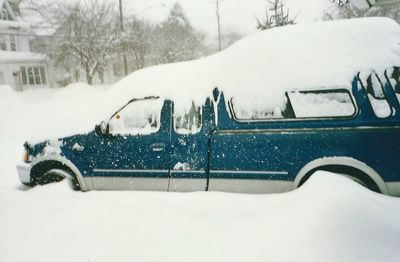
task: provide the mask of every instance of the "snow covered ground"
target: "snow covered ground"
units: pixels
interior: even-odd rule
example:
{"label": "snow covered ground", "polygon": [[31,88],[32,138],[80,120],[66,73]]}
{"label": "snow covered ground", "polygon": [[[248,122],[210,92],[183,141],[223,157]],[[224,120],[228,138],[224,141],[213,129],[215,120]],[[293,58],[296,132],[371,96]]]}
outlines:
{"label": "snow covered ground", "polygon": [[60,90],[43,90],[15,93],[5,86],[0,86],[0,207],[0,261],[364,261],[398,261],[400,257],[400,199],[374,193],[345,178],[333,174],[319,173],[301,188],[290,193],[270,195],[251,195],[210,192],[184,193],[135,192],[73,192],[65,182],[29,189],[20,185],[14,165],[21,159],[23,142],[38,130],[55,129],[50,132],[62,131],[56,126],[37,126],[57,117],[73,116],[83,109],[76,104],[97,99],[106,93],[107,88],[99,89],[80,84]]}
{"label": "snow covered ground", "polygon": [[[197,72],[210,72],[203,69],[215,62],[211,68],[222,70],[221,62],[242,61],[250,56],[235,50],[248,50],[248,44],[264,38],[268,40],[270,36],[262,34],[239,43],[222,54],[198,61],[151,68],[135,73],[112,88],[100,88],[79,84],[56,90],[33,90],[17,94],[9,87],[0,85],[0,261],[238,261],[400,261],[400,199],[373,193],[348,179],[334,174],[320,173],[314,176],[301,188],[290,193],[270,195],[251,195],[210,192],[184,193],[136,192],[72,192],[64,182],[31,189],[26,188],[19,183],[15,167],[22,157],[23,144],[25,140],[35,140],[41,137],[60,137],[76,132],[78,126],[82,130],[92,130],[95,122],[101,120],[102,111],[124,103],[135,95],[143,95],[164,86],[161,96],[176,98],[193,93],[203,95],[209,90],[202,91],[201,86],[212,89],[215,85],[229,86],[233,73],[217,74],[227,79],[202,78],[203,82],[194,81]],[[346,31],[335,34],[349,35],[354,28],[358,36],[369,36],[371,32],[358,32],[357,27],[373,22],[374,35],[382,36],[377,39],[366,37],[364,46],[355,45],[360,38],[350,39],[350,47],[358,51],[347,53],[345,42],[349,40],[337,41],[342,45],[323,45],[331,40],[324,40],[321,26],[320,46],[331,48],[318,51],[339,63],[346,61],[346,70],[335,70],[344,74],[340,77],[328,70],[318,75],[311,74],[317,65],[306,67],[293,56],[303,71],[292,74],[314,76],[310,81],[334,79],[338,85],[354,76],[353,70],[364,69],[371,65],[391,67],[400,57],[398,43],[400,28],[389,20],[373,19],[368,21],[359,20],[352,26],[343,21],[336,24]],[[251,72],[241,72],[234,79],[253,77],[251,88],[263,88],[265,72],[253,70],[256,66],[256,61],[252,61]],[[293,31],[292,38],[315,40],[315,36],[301,34],[307,27],[288,27],[288,31]],[[356,61],[349,54],[361,54],[376,49],[378,44],[381,52]],[[186,77],[177,82],[166,73],[175,71]],[[274,82],[277,87],[283,86],[286,82],[269,75],[268,82]],[[196,68],[201,70],[188,75],[177,70],[183,68],[183,72]],[[144,79],[150,79],[165,85],[151,88],[152,83]],[[302,42],[304,59],[310,59],[306,51],[306,42]],[[183,93],[192,81],[198,85]],[[311,83],[306,80],[296,82],[304,86]],[[282,35],[280,30],[271,30],[271,34]],[[335,67],[327,60],[325,66]]]}

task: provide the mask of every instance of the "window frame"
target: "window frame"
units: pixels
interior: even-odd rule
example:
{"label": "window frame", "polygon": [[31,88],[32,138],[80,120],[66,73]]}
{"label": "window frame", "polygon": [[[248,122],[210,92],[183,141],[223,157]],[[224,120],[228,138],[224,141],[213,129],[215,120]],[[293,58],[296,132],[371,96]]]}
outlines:
{"label": "window frame", "polygon": [[[28,66],[20,66],[19,70],[20,74],[20,79],[23,86],[39,86],[46,85],[47,83],[46,69],[44,65],[36,65],[32,66],[30,65]],[[33,82],[31,85],[28,73],[29,68],[30,70],[31,68],[33,75]],[[35,73],[36,68],[38,72],[37,76]],[[36,83],[38,82],[38,79],[40,83]],[[38,77],[39,79],[36,78]]]}
{"label": "window frame", "polygon": [[335,89],[315,89],[299,91],[300,90],[295,90],[285,91],[285,95],[287,102],[290,106],[293,112],[293,108],[288,94],[293,92],[306,93],[347,93],[349,96],[354,109],[354,113],[349,116],[341,116],[319,117],[296,117],[295,112],[294,113],[294,118],[277,118],[255,119],[240,119],[236,116],[233,103],[233,97],[228,100],[228,105],[230,113],[235,121],[239,123],[251,123],[274,122],[288,122],[303,121],[340,120],[347,120],[354,119],[359,113],[359,108],[356,102],[356,100],[353,94],[349,89],[345,88],[339,88]]}
{"label": "window frame", "polygon": [[164,99],[163,104],[160,110],[160,120],[159,122],[157,131],[153,132],[149,134],[134,134],[136,135],[130,134],[124,134],[126,135],[120,134],[114,134],[109,131],[110,130],[109,125],[110,127],[110,120],[114,117],[120,112],[126,108],[126,107],[132,103],[140,101],[151,100],[153,100],[162,99],[158,96],[147,96],[149,97],[138,98],[134,98],[130,100],[120,108],[114,113],[111,116],[108,120],[107,123],[107,131],[108,135],[115,136],[142,136],[153,135],[159,133],[161,129],[162,110],[164,106],[165,101]]}
{"label": "window frame", "polygon": [[372,74],[374,74],[378,81],[382,90],[384,97],[382,98],[378,98],[371,94],[372,98],[377,100],[382,101],[384,100],[387,104],[390,110],[390,114],[388,116],[384,117],[380,117],[377,115],[375,110],[373,106],[366,87],[360,77],[361,76],[357,76],[359,85],[361,85],[361,87],[365,93],[366,99],[368,102],[372,110],[374,116],[378,119],[383,119],[381,120],[387,119],[393,116],[393,109],[391,105],[391,104],[387,98],[386,90],[385,89],[380,78],[379,77],[376,73],[372,73],[371,76],[372,78]]}

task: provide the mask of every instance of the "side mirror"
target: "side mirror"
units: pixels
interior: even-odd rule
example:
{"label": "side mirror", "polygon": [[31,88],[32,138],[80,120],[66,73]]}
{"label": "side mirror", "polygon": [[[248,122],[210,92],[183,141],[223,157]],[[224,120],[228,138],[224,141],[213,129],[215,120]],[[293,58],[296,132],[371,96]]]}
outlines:
{"label": "side mirror", "polygon": [[104,135],[108,134],[108,124],[107,124],[103,121],[98,125],[96,125],[95,130],[97,134]]}

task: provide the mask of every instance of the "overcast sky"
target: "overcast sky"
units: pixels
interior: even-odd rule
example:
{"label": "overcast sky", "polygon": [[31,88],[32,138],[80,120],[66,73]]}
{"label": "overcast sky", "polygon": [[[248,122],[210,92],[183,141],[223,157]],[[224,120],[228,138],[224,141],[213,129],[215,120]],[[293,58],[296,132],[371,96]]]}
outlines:
{"label": "overcast sky", "polygon": [[[179,2],[182,6],[187,16],[194,27],[204,32],[209,40],[215,39],[217,35],[216,0],[122,0],[124,16],[126,17],[133,14],[140,18],[146,19],[152,22],[157,23],[165,19],[175,2]],[[256,17],[261,19],[265,17],[265,8],[267,4],[267,0],[220,0],[220,11],[221,27],[223,32],[234,31],[246,36],[256,31]],[[325,10],[335,7],[331,0],[284,0],[285,5],[289,8],[290,18],[296,17],[296,23],[304,23],[320,21]],[[58,1],[85,1],[83,0],[36,0],[43,3]],[[118,7],[119,0],[105,0],[112,2]],[[36,30],[38,34],[46,34],[46,30]],[[30,21],[34,21],[35,18],[24,16]]]}
{"label": "overcast sky", "polygon": [[[185,11],[193,26],[205,32],[211,36],[215,36],[217,33],[216,10],[216,0],[122,0],[124,8],[126,14],[135,14],[142,18],[146,18],[154,22],[158,22],[164,19],[175,2],[179,2]],[[220,0],[220,9],[221,25],[224,30],[233,29],[243,34],[248,34],[256,31],[256,21],[255,16],[262,18],[264,15],[267,0]],[[333,5],[330,0],[286,0],[285,2],[289,8],[290,16],[297,16],[296,20],[298,23],[311,22],[321,20],[322,15],[325,10]],[[108,0],[111,1],[119,1],[117,0]]]}

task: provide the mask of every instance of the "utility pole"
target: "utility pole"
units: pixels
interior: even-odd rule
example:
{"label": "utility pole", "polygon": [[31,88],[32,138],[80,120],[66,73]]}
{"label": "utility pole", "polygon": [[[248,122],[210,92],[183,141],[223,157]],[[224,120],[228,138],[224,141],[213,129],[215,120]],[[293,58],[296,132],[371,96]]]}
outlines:
{"label": "utility pole", "polygon": [[222,49],[221,42],[221,37],[220,22],[219,5],[219,0],[216,0],[216,13],[217,17],[218,31],[218,37],[219,51],[223,50]]}
{"label": "utility pole", "polygon": [[[122,1],[122,0],[119,0],[119,4],[120,20],[120,28],[121,36],[124,30],[123,21]],[[125,50],[121,50],[123,51],[123,56],[124,70],[124,74],[126,77],[129,73],[128,70],[128,66],[127,57],[125,53]]]}

